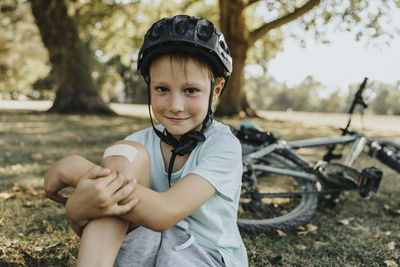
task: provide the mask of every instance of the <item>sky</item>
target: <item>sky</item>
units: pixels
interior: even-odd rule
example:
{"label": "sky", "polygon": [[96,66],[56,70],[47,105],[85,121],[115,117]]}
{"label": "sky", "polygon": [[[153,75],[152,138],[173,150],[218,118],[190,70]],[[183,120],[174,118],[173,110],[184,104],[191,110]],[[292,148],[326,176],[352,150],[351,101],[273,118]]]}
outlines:
{"label": "sky", "polygon": [[[308,76],[312,76],[318,81],[326,85],[327,89],[332,91],[338,89],[347,90],[349,84],[360,84],[365,77],[369,77],[369,81],[379,81],[392,84],[400,80],[400,36],[395,36],[395,38],[390,40],[388,45],[378,41],[368,45],[364,42],[357,42],[354,38],[355,33],[343,32],[331,32],[326,38],[332,42],[329,44],[323,44],[320,42],[316,42],[314,36],[306,33],[302,36],[306,42],[306,48],[299,47],[299,42],[290,37],[284,39],[283,47],[283,51],[278,53],[276,57],[269,62],[268,69],[268,74],[274,77],[281,82],[285,82],[290,86],[300,83]],[[400,9],[394,7],[392,16],[393,20],[391,25],[386,25],[390,32],[394,25],[400,25]],[[294,21],[294,25],[287,24],[287,29],[283,28],[283,32],[293,30],[297,26]]]}
{"label": "sky", "polygon": [[296,40],[287,37],[284,42],[284,50],[278,53],[276,57],[269,62],[268,69],[268,73],[281,82],[286,82],[289,86],[300,83],[308,75],[313,76],[316,80],[321,82],[333,90],[339,88],[346,89],[349,84],[362,82],[363,78],[367,77],[371,80],[389,83],[393,83],[400,80],[400,36],[390,41],[390,46],[381,45],[380,47],[366,47],[365,43],[356,42],[352,34],[346,33],[339,33],[328,37],[332,44],[325,44],[317,43],[310,37],[305,48],[301,48]]}

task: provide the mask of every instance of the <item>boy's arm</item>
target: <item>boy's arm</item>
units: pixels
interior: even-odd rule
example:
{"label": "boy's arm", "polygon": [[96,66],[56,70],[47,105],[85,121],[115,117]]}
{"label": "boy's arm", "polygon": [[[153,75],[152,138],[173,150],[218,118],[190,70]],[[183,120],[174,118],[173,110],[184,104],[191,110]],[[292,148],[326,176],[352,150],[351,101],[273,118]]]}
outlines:
{"label": "boy's arm", "polygon": [[[136,199],[140,200],[133,208],[125,213],[120,213],[119,217],[136,225],[141,225],[153,230],[161,232],[167,230],[181,220],[185,218],[206,202],[216,191],[214,187],[206,180],[199,176],[194,174],[189,174],[175,184],[165,192],[157,192],[139,184],[136,185],[135,190],[126,199]],[[93,198],[83,193],[93,191],[89,188],[93,185],[90,185],[83,191],[76,189],[67,202],[67,213],[73,221],[80,221],[83,215],[90,211],[93,206],[91,202],[96,202]]]}
{"label": "boy's arm", "polygon": [[195,174],[189,174],[176,183],[166,191],[161,193],[139,185],[136,186],[135,190],[130,196],[141,200],[132,210],[125,214],[119,215],[119,217],[136,224],[144,226],[155,231],[165,231],[181,220],[185,218],[195,211],[214,195],[216,189],[205,179]]}
{"label": "boy's arm", "polygon": [[[82,157],[77,155],[72,155],[63,158],[55,163],[45,175],[44,178],[44,187],[46,196],[51,199],[58,202],[65,203],[67,199],[58,192],[63,188],[69,186],[76,187],[81,177],[96,165]],[[107,175],[111,172],[105,169],[102,172],[102,176]]]}

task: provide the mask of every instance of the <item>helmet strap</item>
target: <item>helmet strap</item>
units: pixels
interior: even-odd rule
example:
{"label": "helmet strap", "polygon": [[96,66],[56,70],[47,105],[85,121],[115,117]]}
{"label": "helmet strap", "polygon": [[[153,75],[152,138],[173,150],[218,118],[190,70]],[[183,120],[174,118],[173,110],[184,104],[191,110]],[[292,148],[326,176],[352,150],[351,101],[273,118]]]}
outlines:
{"label": "helmet strap", "polygon": [[171,134],[170,134],[166,128],[164,132],[159,131],[154,125],[152,118],[151,109],[150,105],[151,105],[150,79],[146,80],[148,89],[148,105],[150,120],[154,131],[159,138],[167,144],[173,147],[171,156],[168,168],[168,183],[171,187],[171,178],[175,160],[177,155],[182,156],[193,151],[193,149],[197,146],[198,142],[203,142],[207,139],[204,134],[205,130],[211,125],[213,120],[212,103],[214,88],[215,83],[213,79],[211,82],[211,86],[208,107],[207,115],[202,124],[202,127],[200,131],[193,130],[186,133],[178,140]]}

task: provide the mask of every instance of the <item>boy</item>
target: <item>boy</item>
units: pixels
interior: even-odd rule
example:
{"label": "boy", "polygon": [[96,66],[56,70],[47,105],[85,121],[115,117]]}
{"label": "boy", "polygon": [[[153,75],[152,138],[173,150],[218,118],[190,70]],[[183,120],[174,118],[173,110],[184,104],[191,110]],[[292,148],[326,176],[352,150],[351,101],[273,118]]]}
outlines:
{"label": "boy", "polygon": [[66,210],[73,229],[82,236],[77,265],[110,266],[114,260],[117,266],[247,266],[246,252],[236,224],[238,203],[240,193],[242,169],[240,144],[228,127],[212,120],[211,105],[221,94],[232,70],[232,64],[228,48],[219,30],[209,20],[181,15],[162,19],[153,24],[146,34],[143,45],[139,53],[138,68],[148,84],[149,107],[160,124],[133,134],[106,149],[102,162],[104,169],[78,156],[66,157],[55,164],[45,176],[45,189],[48,196],[55,200],[64,201],[57,192],[63,187],[69,185],[76,187],[66,204]]}

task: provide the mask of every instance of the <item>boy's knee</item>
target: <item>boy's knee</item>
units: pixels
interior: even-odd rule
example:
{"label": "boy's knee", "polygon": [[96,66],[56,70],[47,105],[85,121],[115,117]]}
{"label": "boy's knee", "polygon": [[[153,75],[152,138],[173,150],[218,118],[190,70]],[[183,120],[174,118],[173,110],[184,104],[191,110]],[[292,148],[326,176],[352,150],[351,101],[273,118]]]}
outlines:
{"label": "boy's knee", "polygon": [[107,148],[104,154],[103,158],[111,157],[113,156],[122,157],[129,161],[131,165],[139,162],[144,163],[150,160],[149,154],[146,148],[141,144],[137,142],[133,141],[121,140],[122,141],[118,141]]}
{"label": "boy's knee", "polygon": [[150,167],[150,157],[148,152],[146,148],[141,144],[137,142],[133,141],[121,140],[113,144],[106,149],[102,161],[102,166],[109,168],[114,169],[122,173],[128,178],[136,178],[139,183],[145,185],[149,185]]}

